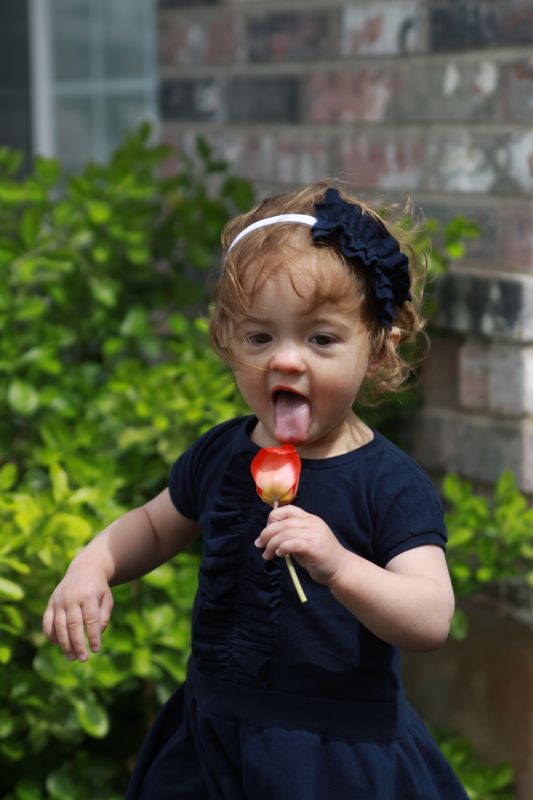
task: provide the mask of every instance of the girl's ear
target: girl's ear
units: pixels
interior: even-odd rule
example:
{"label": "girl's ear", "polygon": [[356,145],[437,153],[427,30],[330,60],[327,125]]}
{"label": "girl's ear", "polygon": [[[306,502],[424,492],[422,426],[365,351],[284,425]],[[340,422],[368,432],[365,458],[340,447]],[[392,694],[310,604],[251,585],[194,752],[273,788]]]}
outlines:
{"label": "girl's ear", "polygon": [[386,331],[381,341],[379,352],[375,352],[371,354],[366,374],[366,378],[371,378],[375,375],[383,361],[391,357],[392,352],[396,352],[400,342],[401,334],[400,328],[392,327],[391,331]]}

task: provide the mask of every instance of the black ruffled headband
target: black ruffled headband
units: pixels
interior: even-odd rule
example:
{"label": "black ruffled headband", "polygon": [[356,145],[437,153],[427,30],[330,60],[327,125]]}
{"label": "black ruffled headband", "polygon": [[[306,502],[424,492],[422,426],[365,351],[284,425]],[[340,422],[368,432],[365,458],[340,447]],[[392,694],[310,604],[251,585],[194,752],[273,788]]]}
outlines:
{"label": "black ruffled headband", "polygon": [[238,234],[228,248],[228,254],[239,240],[256,229],[280,222],[293,222],[310,226],[314,243],[323,242],[338,249],[348,262],[357,261],[369,276],[372,288],[380,310],[380,319],[386,328],[391,329],[397,317],[397,311],[406,301],[411,299],[408,259],[400,249],[398,242],[379,221],[356,204],[344,201],[336,188],[327,188],[323,201],[315,204],[315,217],[304,214],[282,214],[254,222]]}

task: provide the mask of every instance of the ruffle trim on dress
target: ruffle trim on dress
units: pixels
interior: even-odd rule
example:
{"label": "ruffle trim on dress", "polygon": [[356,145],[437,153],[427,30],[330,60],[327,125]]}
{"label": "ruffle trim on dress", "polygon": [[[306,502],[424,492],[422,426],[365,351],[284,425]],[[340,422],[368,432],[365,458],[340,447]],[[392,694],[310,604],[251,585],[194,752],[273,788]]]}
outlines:
{"label": "ruffle trim on dress", "polygon": [[268,669],[274,647],[281,602],[281,563],[278,559],[268,562],[263,559],[261,552],[253,543],[266,523],[269,508],[257,498],[250,470],[250,452],[236,452],[227,464],[214,504],[213,512],[204,532],[204,554],[200,570],[196,617],[194,625],[192,651],[199,669],[205,674],[225,680],[236,680],[247,685],[267,687],[268,683]]}

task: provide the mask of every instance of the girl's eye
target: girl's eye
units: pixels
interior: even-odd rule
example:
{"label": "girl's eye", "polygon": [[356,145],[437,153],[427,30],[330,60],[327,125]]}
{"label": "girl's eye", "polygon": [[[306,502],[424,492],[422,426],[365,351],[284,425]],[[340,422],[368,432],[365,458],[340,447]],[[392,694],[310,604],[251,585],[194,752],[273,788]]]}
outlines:
{"label": "girl's eye", "polygon": [[334,336],[328,334],[324,334],[318,333],[320,334],[315,334],[311,337],[310,341],[320,347],[324,347],[328,346],[332,344],[336,341]]}
{"label": "girl's eye", "polygon": [[248,343],[254,345],[261,345],[270,342],[272,338],[269,334],[265,333],[254,333],[246,335],[245,340]]}

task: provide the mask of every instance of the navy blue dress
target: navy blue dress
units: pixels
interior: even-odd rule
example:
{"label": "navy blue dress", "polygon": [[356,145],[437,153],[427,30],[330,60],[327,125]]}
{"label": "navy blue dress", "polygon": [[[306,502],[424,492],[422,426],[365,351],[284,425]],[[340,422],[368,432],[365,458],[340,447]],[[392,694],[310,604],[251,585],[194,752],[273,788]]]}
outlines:
{"label": "navy blue dress", "polygon": [[[172,467],[169,484],[171,498],[182,515],[200,522],[204,535],[203,556],[193,614],[192,650],[186,683],[163,707],[138,756],[125,800],[323,800],[329,798],[364,800],[467,800],[467,796],[423,724],[405,698],[401,682],[399,650],[377,638],[335,599],[328,588],[314,582],[305,570],[297,567],[309,603],[300,604],[283,559],[265,561],[253,542],[264,526],[270,509],[257,497],[249,465],[258,448],[248,436],[258,420],[247,416],[218,426],[200,438]],[[381,566],[400,553],[421,545],[445,546],[446,535],[441,504],[432,483],[418,465],[376,431],[373,441],[355,451],[325,459],[304,459],[296,504],[325,520],[344,546]]]}

